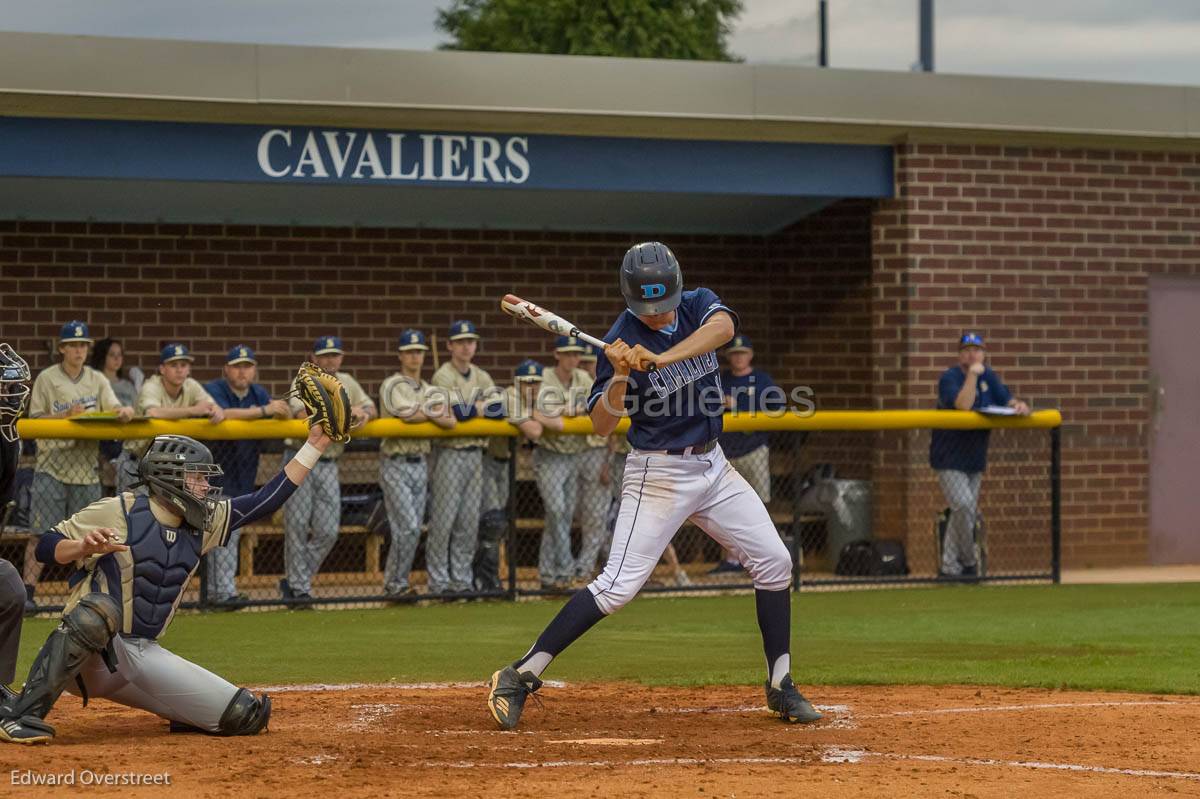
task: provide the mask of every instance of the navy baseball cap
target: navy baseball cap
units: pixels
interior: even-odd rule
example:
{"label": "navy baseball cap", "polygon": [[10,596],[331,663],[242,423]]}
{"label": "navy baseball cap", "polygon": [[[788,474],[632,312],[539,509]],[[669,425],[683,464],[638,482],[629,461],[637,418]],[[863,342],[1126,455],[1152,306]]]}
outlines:
{"label": "navy baseball cap", "polygon": [[243,344],[240,344],[233,347],[229,352],[226,360],[227,365],[232,365],[244,363],[257,364],[255,353],[253,349]]}
{"label": "navy baseball cap", "polygon": [[959,346],[959,350],[972,346],[976,346],[981,348],[985,348],[984,338],[979,334],[974,332],[966,332],[960,337]]}
{"label": "navy baseball cap", "polygon": [[423,351],[429,350],[424,333],[418,330],[409,328],[402,331],[398,340],[398,350],[402,352],[418,350]]}
{"label": "navy baseball cap", "polygon": [[314,344],[313,351],[313,355],[330,354],[344,354],[343,341],[338,336],[324,336],[317,339]]}
{"label": "navy baseball cap", "polygon": [[581,357],[581,361],[598,361],[598,351],[596,347],[588,342],[583,345],[584,348]]}
{"label": "navy baseball cap", "polygon": [[452,323],[449,330],[448,339],[452,341],[466,339],[480,339],[476,327],[471,321],[465,320],[459,320]]}
{"label": "navy baseball cap", "polygon": [[747,336],[741,335],[735,335],[726,350],[727,355],[738,352],[753,352],[753,347],[751,341]]}
{"label": "navy baseball cap", "polygon": [[544,367],[539,363],[531,359],[526,359],[519,364],[514,371],[515,380],[519,382],[536,381],[541,381],[543,378]]}
{"label": "navy baseball cap", "polygon": [[556,338],[555,352],[562,353],[582,353],[586,351],[583,343],[577,336],[561,335]]}
{"label": "navy baseball cap", "polygon": [[83,321],[77,320],[72,320],[63,325],[60,332],[60,344],[74,342],[95,343],[90,336],[88,325]]}
{"label": "navy baseball cap", "polygon": [[169,343],[161,350],[160,357],[160,364],[164,364],[172,361],[181,360],[185,360],[192,363],[195,360],[188,350],[187,346],[181,343]]}

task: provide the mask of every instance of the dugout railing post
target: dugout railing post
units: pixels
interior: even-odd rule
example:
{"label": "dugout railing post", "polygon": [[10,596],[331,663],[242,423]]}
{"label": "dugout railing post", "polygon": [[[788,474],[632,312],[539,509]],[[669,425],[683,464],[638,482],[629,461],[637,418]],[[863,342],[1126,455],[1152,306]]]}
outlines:
{"label": "dugout railing post", "polygon": [[517,476],[518,438],[514,436],[509,438],[508,443],[509,452],[508,467],[508,496],[506,510],[508,524],[505,545],[505,561],[507,565],[507,588],[506,595],[508,599],[513,600],[517,599],[517,583],[518,577],[516,552],[518,537],[516,504],[517,500]]}
{"label": "dugout railing post", "polygon": [[1051,569],[1053,582],[1058,585],[1061,581],[1061,427],[1053,427],[1050,431],[1050,471],[1051,493]]}

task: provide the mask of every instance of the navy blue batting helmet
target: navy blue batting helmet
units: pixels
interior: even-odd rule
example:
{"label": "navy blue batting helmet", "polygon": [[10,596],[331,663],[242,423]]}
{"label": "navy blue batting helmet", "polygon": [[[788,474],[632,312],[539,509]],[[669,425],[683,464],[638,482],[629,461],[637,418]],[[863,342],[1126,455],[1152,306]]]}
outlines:
{"label": "navy blue batting helmet", "polygon": [[645,242],[633,246],[625,253],[621,267],[620,280],[621,291],[630,310],[639,315],[653,315],[672,311],[679,305],[683,288],[681,269],[675,256],[667,246],[658,242]]}

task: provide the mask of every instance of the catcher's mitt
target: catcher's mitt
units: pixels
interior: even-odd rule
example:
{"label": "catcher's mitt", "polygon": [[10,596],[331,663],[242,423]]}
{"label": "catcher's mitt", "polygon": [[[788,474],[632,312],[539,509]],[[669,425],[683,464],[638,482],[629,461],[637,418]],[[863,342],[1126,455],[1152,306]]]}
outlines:
{"label": "catcher's mitt", "polygon": [[343,443],[350,440],[351,415],[348,395],[339,378],[306,361],[300,368],[294,381],[292,395],[296,396],[310,413],[308,420],[310,428],[319,424],[333,441]]}

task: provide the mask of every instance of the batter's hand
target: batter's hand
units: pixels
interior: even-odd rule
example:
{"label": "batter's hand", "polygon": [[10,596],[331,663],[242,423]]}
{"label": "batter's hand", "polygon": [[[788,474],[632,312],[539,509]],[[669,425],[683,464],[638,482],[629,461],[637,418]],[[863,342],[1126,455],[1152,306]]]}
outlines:
{"label": "batter's hand", "polygon": [[83,557],[106,554],[114,552],[127,551],[129,547],[116,541],[118,533],[114,528],[98,528],[87,533],[80,543]]}
{"label": "batter's hand", "polygon": [[624,357],[625,362],[630,370],[641,371],[648,371],[652,366],[657,368],[659,355],[650,351],[643,346],[639,344],[633,347],[628,349]]}
{"label": "batter's hand", "polygon": [[622,339],[618,338],[612,343],[607,345],[605,349],[605,355],[613,367],[615,375],[623,376],[627,376],[630,370],[625,360],[625,356],[631,349]]}

